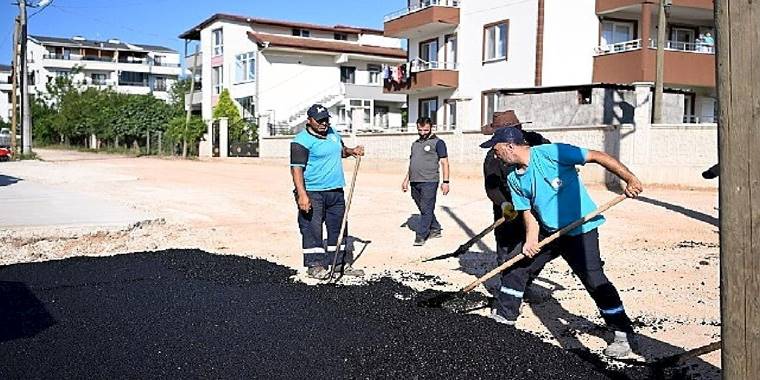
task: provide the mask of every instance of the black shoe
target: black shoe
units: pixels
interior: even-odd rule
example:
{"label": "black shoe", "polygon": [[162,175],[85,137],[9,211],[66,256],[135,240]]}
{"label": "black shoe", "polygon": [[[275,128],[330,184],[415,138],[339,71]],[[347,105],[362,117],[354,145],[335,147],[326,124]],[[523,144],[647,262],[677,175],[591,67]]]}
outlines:
{"label": "black shoe", "polygon": [[430,238],[441,238],[442,236],[442,230],[431,230],[429,237]]}
{"label": "black shoe", "polygon": [[423,246],[425,243],[426,239],[425,239],[421,237],[416,237],[414,241],[413,246]]}

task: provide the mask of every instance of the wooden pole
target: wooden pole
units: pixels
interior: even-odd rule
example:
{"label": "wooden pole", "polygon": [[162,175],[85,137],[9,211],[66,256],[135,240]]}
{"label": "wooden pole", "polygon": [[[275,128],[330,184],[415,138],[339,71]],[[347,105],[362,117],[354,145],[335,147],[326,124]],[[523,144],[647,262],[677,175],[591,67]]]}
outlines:
{"label": "wooden pole", "polygon": [[20,20],[17,16],[15,19],[13,41],[12,72],[12,89],[11,94],[12,100],[11,133],[11,145],[13,153],[17,154],[17,143],[16,139],[18,120],[18,93],[17,95],[18,87],[18,79],[20,75],[18,51],[18,42],[20,31]]}
{"label": "wooden pole", "polygon": [[[652,120],[654,124],[662,124],[662,117],[664,81],[664,51],[666,42],[666,31],[667,27],[666,16],[666,0],[660,0],[658,10],[658,25],[656,59],[655,88],[653,106],[653,116]],[[648,41],[642,41],[644,50],[648,48]]]}
{"label": "wooden pole", "polygon": [[188,148],[187,143],[187,136],[188,126],[190,122],[192,113],[192,100],[195,88],[195,76],[199,51],[200,42],[195,48],[195,52],[193,58],[193,65],[191,69],[191,83],[189,93],[189,102],[186,101],[186,117],[184,130],[183,137],[183,147],[182,154],[183,158],[187,158],[187,152]]}
{"label": "wooden pole", "polygon": [[717,86],[719,108],[720,216],[722,350],[722,375],[724,379],[760,379],[760,90],[758,86],[760,80],[760,0],[715,0],[715,11],[717,41],[716,48]]}

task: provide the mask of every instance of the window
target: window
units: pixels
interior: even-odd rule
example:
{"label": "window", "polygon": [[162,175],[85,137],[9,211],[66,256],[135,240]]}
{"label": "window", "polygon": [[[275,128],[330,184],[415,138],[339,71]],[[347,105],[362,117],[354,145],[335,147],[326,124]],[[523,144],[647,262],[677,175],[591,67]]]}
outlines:
{"label": "window", "polygon": [[590,88],[582,88],[577,91],[578,103],[578,104],[583,105],[592,104],[592,89]]}
{"label": "window", "polygon": [[380,84],[381,82],[381,74],[382,68],[380,65],[374,64],[368,64],[367,69],[369,77],[369,83],[372,84]]}
{"label": "window", "polygon": [[341,66],[340,69],[340,79],[342,83],[348,83],[352,84],[355,83],[355,73],[356,69],[355,67],[347,66]]}
{"label": "window", "polygon": [[434,65],[437,64],[438,58],[438,38],[421,42],[420,41],[419,48],[419,58],[424,61],[432,64],[426,65],[423,61],[423,69],[429,69],[434,68]]}
{"label": "window", "polygon": [[610,45],[630,41],[634,38],[633,32],[634,28],[633,23],[626,22],[604,21],[602,27],[602,45]]}
{"label": "window", "polygon": [[121,71],[119,74],[119,85],[124,86],[148,86],[147,80],[148,78],[147,73],[133,72]]}
{"label": "window", "polygon": [[305,29],[294,28],[293,30],[292,28],[292,34],[293,36],[306,37],[310,37],[310,31]]}
{"label": "window", "polygon": [[255,105],[254,101],[253,96],[249,96],[241,98],[235,98],[236,102],[242,107],[243,111],[243,115],[241,115],[245,118],[249,118],[255,116]]}
{"label": "window", "polygon": [[212,93],[216,95],[220,94],[223,88],[223,66],[212,67],[212,89],[213,87]]}
{"label": "window", "polygon": [[375,118],[374,123],[375,127],[386,129],[389,127],[389,121],[388,117],[389,111],[389,106],[375,106]]}
{"label": "window", "polygon": [[348,40],[348,37],[346,33],[336,33],[338,32],[334,33],[334,39],[337,40],[345,41]]}
{"label": "window", "polygon": [[483,60],[486,62],[490,61],[503,60],[507,58],[508,36],[508,21],[506,20],[493,24],[489,24],[484,27],[483,52]]}
{"label": "window", "polygon": [[483,117],[481,125],[485,125],[490,123],[492,119],[495,110],[498,104],[498,93],[483,93],[483,101],[482,105],[483,113]]}
{"label": "window", "polygon": [[158,55],[156,55],[155,57],[154,55],[153,61],[154,65],[158,66],[162,66],[165,62],[164,61],[166,57]]}
{"label": "window", "polygon": [[156,77],[154,80],[154,86],[153,90],[156,91],[167,91],[167,82],[165,77]]}
{"label": "window", "polygon": [[427,98],[419,100],[419,104],[418,117],[429,117],[432,121],[435,126],[437,123],[437,117],[438,101],[437,97],[435,98]]}
{"label": "window", "polygon": [[107,79],[108,79],[108,75],[104,73],[93,73],[90,75],[91,83],[94,85],[106,85]]}
{"label": "window", "polygon": [[457,119],[457,102],[452,100],[446,100],[444,104],[445,104],[445,117],[446,115],[445,124],[445,129],[452,130],[456,129]]}
{"label": "window", "polygon": [[449,69],[451,70],[456,69],[457,57],[457,36],[454,34],[445,36],[445,40],[444,65],[445,65],[444,69]]}
{"label": "window", "polygon": [[673,27],[671,31],[671,35],[669,43],[666,47],[673,49],[682,50],[684,51],[695,50],[695,30],[686,28]]}
{"label": "window", "polygon": [[212,40],[213,52],[213,56],[218,56],[223,54],[223,29],[219,28],[212,31]]}
{"label": "window", "polygon": [[241,54],[236,56],[236,64],[235,79],[235,83],[249,82],[255,80],[255,52],[248,52],[250,53]]}

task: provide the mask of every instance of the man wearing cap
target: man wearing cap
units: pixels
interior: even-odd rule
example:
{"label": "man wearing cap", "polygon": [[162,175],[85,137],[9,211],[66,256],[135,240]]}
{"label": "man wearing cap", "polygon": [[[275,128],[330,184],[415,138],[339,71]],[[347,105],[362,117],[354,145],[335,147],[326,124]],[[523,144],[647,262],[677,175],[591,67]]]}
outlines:
{"label": "man wearing cap", "polygon": [[[346,246],[345,239],[339,243],[338,238],[345,209],[343,189],[345,182],[341,159],[350,156],[364,156],[364,147],[346,148],[339,134],[330,127],[329,114],[327,108],[315,103],[307,111],[307,127],[295,136],[290,147],[290,168],[295,188],[294,192],[298,208],[298,224],[301,235],[304,260],[308,276],[321,279],[327,276],[336,250],[342,251],[335,272],[347,275],[363,275],[363,271],[343,266]],[[327,231],[327,250],[323,243],[323,224]]]}
{"label": "man wearing cap", "polygon": [[436,238],[441,237],[441,226],[434,214],[438,184],[441,179],[441,175],[439,171],[439,163],[441,168],[443,178],[440,187],[443,195],[447,195],[449,191],[449,166],[447,150],[445,142],[432,133],[432,120],[428,117],[420,117],[417,121],[418,139],[412,143],[409,168],[402,184],[402,191],[407,192],[411,186],[411,195],[420,213],[420,220],[416,231],[416,235],[413,246],[422,246],[428,238]]}
{"label": "man wearing cap", "polygon": [[[501,276],[501,286],[495,293],[495,302],[491,312],[492,318],[501,323],[513,326],[518,316],[522,302],[524,290],[540,272],[547,263],[557,257],[549,255],[542,255],[533,260],[523,260],[511,268],[504,271]],[[485,191],[493,206],[494,221],[504,217],[510,218],[515,212],[507,182],[507,175],[511,167],[497,158],[494,148],[487,152],[483,165]],[[522,244],[525,239],[525,228],[522,218],[514,218],[495,228],[494,233],[497,245],[497,265],[502,263],[521,253]],[[493,134],[495,129],[504,128],[516,128],[522,130],[522,122],[518,119],[513,110],[502,112],[495,112],[491,123],[483,127],[483,134]],[[523,131],[524,139],[531,146],[551,143],[537,132]]]}
{"label": "man wearing cap", "polygon": [[[502,128],[495,131],[491,139],[480,145],[484,148],[493,148],[500,160],[513,166],[508,174],[507,179],[515,209],[522,212],[526,230],[522,253],[532,259],[540,252],[537,247],[540,236],[545,237],[591,212],[597,207],[589,195],[574,166],[591,162],[597,163],[627,183],[624,191],[627,196],[633,198],[643,191],[643,186],[636,176],[618,160],[605,153],[565,144],[549,144],[532,147],[528,145],[522,132],[516,128]],[[606,355],[618,358],[632,354],[633,332],[631,321],[625,311],[618,292],[605,275],[599,249],[598,228],[605,220],[601,214],[567,233],[542,249],[542,255],[560,254],[581,281],[599,309],[606,323],[614,332],[614,339],[604,351]],[[524,278],[524,282],[512,284],[515,290],[523,291],[528,279]]]}

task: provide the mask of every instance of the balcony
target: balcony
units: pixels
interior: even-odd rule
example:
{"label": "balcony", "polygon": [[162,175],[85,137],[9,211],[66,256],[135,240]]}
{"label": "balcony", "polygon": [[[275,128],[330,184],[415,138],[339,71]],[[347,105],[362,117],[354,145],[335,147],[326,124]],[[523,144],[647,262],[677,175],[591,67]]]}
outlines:
{"label": "balcony", "polygon": [[410,62],[411,74],[409,80],[404,83],[400,83],[392,82],[384,88],[385,93],[399,94],[415,94],[440,90],[453,89],[457,88],[459,76],[457,63],[453,62],[430,62],[419,59]]}
{"label": "balcony", "polygon": [[342,92],[346,98],[353,99],[372,99],[376,101],[396,102],[403,103],[407,100],[404,94],[398,93],[387,93],[383,91],[383,87],[380,85],[365,85],[345,83],[343,84],[344,88]]}
{"label": "balcony", "polygon": [[[656,44],[650,41],[647,48],[642,47],[641,39],[597,47],[594,59],[593,76],[593,82],[625,84],[637,82],[654,82],[656,69]],[[715,87],[715,63],[714,46],[694,43],[686,43],[675,41],[668,41],[665,49],[664,78],[665,84],[672,86]]]}
{"label": "balcony", "polygon": [[409,7],[400,10],[389,14],[384,17],[384,35],[388,37],[409,38],[422,35],[435,34],[451,29],[459,24],[460,18],[459,0],[412,0]]}
{"label": "balcony", "polygon": [[[196,54],[192,54],[185,57],[185,68],[190,69],[194,66],[194,62]],[[202,57],[202,53],[198,51],[197,56],[197,62],[196,67],[201,67],[203,62]]]}
{"label": "balcony", "polygon": [[[596,14],[605,14],[620,11],[631,11],[638,10],[645,1],[643,0],[596,0]],[[672,7],[684,8],[688,8],[713,11],[713,0],[672,0]]]}

